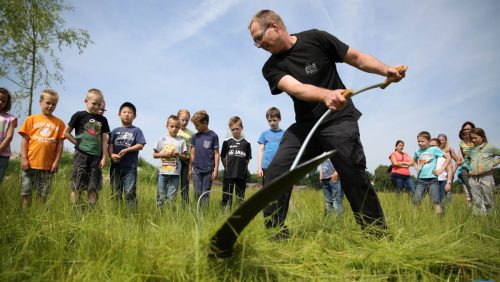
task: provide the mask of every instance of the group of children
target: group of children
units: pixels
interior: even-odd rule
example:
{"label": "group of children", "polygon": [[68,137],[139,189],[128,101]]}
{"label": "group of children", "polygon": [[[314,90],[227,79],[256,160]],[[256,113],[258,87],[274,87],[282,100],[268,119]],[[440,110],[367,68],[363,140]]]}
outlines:
{"label": "group of children", "polygon": [[[397,141],[395,151],[390,156],[392,167],[391,177],[395,186],[399,189],[404,186],[412,196],[414,204],[420,204],[425,193],[429,194],[434,209],[437,214],[443,214],[443,206],[450,194],[453,177],[457,169],[463,183],[471,187],[464,189],[467,199],[473,202],[473,214],[487,215],[492,213],[494,206],[493,190],[495,186],[492,171],[500,162],[500,150],[487,142],[486,134],[482,128],[469,128],[467,134],[468,146],[464,141],[463,128],[460,134],[461,140],[460,146],[462,158],[457,157],[453,150],[447,144],[447,135],[441,134],[436,138],[431,138],[430,132],[424,131],[418,133],[417,140],[419,148],[415,153],[413,159],[407,154],[402,151],[404,144],[401,140]],[[415,168],[417,175],[417,182],[415,190],[408,169],[411,165]],[[456,163],[454,167],[450,164],[453,158]],[[467,174],[467,178],[461,176]]]}
{"label": "group of children", "polygon": [[[105,113],[105,104],[102,92],[94,88],[88,91],[84,101],[87,109],[75,113],[67,125],[53,114],[59,99],[58,93],[50,89],[42,90],[39,100],[41,113],[28,116],[19,130],[21,137],[21,188],[22,204],[25,208],[30,206],[32,193],[36,192],[43,202],[50,193],[52,176],[57,170],[62,155],[64,138],[73,143],[75,149],[71,179],[70,201],[73,205],[79,203],[82,192],[87,191],[88,204],[92,206],[96,204],[102,187],[102,169],[106,162],[106,154],[110,159],[110,182],[112,198],[121,202],[123,194],[131,209],[137,206],[136,186],[137,178],[138,155],[147,143],[141,129],[133,125],[136,114],[136,108],[131,102],[125,102],[120,106],[118,114],[122,125],[111,131]],[[166,123],[167,135],[159,140],[153,148],[153,157],[162,160],[158,170],[156,203],[159,207],[176,199],[179,183],[183,203],[189,203],[189,179],[193,182],[195,199],[199,199],[203,205],[207,206],[212,183],[217,177],[220,158],[224,167],[223,194],[221,206],[225,208],[231,208],[234,189],[238,203],[244,199],[249,162],[251,158],[251,144],[242,136],[243,124],[242,119],[236,116],[230,118],[228,124],[231,136],[223,141],[222,149],[219,155],[219,140],[217,134],[208,128],[209,116],[206,111],[198,111],[191,118],[188,110],[182,109],[177,114],[169,116]],[[8,113],[11,107],[12,99],[10,92],[4,88],[0,88],[0,184],[3,179],[11,153],[10,146],[17,123],[17,118]],[[258,166],[259,176],[264,177],[267,166],[272,159],[281,139],[283,132],[279,127],[281,116],[279,110],[273,107],[266,112],[266,118],[271,128],[263,133],[259,139],[259,157]],[[186,127],[191,119],[198,132],[194,133]]]}

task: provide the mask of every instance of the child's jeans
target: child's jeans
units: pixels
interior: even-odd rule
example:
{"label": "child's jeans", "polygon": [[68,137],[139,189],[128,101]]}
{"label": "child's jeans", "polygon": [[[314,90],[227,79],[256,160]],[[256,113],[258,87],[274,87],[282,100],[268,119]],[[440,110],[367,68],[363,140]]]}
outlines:
{"label": "child's jeans", "polygon": [[9,160],[10,157],[6,156],[0,156],[0,184],[2,184],[7,168],[8,168]]}
{"label": "child's jeans", "polygon": [[469,182],[471,189],[473,204],[473,214],[478,215],[480,214],[487,215],[492,213],[494,206],[494,200],[493,189],[495,184],[494,179],[492,175],[486,175],[482,176],[470,176]]}
{"label": "child's jeans", "polygon": [[170,202],[176,201],[175,200],[178,188],[180,176],[176,175],[158,174],[157,193],[157,202],[158,206],[162,206],[167,199]]}
{"label": "child's jeans", "polygon": [[321,181],[323,188],[326,204],[326,212],[334,211],[338,215],[342,214],[343,210],[343,193],[341,189],[339,181],[334,182],[330,179],[322,179]]}
{"label": "child's jeans", "polygon": [[209,192],[211,189],[212,182],[211,180],[212,172],[199,172],[193,171],[192,174],[192,178],[194,189],[194,201],[198,201],[202,194],[204,196],[202,197],[201,201],[203,205],[204,206],[208,205],[209,197]]}
{"label": "child's jeans", "polygon": [[426,192],[428,192],[431,199],[432,204],[440,204],[440,197],[439,184],[437,178],[418,178],[417,181],[416,189],[413,200],[414,204],[420,204]]}
{"label": "child's jeans", "polygon": [[112,163],[110,167],[110,181],[112,193],[112,197],[116,199],[121,201],[123,192],[125,194],[125,198],[128,202],[129,208],[135,208],[137,205],[136,193],[136,189],[137,169],[123,166],[119,164]]}

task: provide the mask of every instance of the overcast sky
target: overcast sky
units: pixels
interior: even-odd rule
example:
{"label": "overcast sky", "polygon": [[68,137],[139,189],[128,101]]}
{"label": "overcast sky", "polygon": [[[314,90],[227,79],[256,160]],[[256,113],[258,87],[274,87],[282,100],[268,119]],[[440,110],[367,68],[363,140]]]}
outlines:
{"label": "overcast sky", "polygon": [[[75,9],[64,16],[68,27],[86,29],[94,42],[79,56],[76,49],[65,49],[59,55],[64,71],[64,84],[52,86],[61,96],[55,114],[67,123],[73,113],[85,108],[83,100],[89,87],[103,90],[108,110],[106,115],[112,129],[121,125],[117,115],[119,105],[128,100],[137,106],[137,117],[134,123],[143,130],[148,143],[140,155],[152,163],[158,164],[152,157],[153,145],[166,133],[165,122],[167,117],[182,108],[195,112],[204,108],[210,115],[210,128],[218,134],[221,142],[227,134],[227,120],[234,115],[240,116],[244,124],[244,134],[253,146],[253,159],[250,164],[250,171],[256,172],[258,146],[257,140],[261,132],[268,128],[264,112],[273,105],[282,111],[282,128],[286,129],[295,119],[291,99],[285,94],[272,97],[260,69],[270,54],[254,47],[247,28],[248,21],[258,10],[271,8],[281,15],[290,33],[316,28],[330,32],[350,46],[373,55],[388,65],[409,65],[406,79],[383,90],[374,90],[352,98],[363,115],[359,122],[369,169],[372,173],[379,164],[389,164],[388,156],[394,148],[395,141],[400,138],[406,142],[405,150],[413,154],[416,149],[416,134],[425,129],[435,136],[440,133],[447,134],[453,147],[458,148],[458,132],[463,122],[469,120],[485,130],[490,143],[500,146],[499,122],[500,90],[500,1],[439,1],[433,0],[411,1],[328,1],[310,0],[264,1],[260,0],[244,1],[231,0],[185,1],[89,1],[68,1]],[[355,89],[383,81],[383,77],[365,73],[341,63],[338,67],[345,86]],[[20,152],[18,135],[12,144],[14,151]],[[2,79],[0,84],[15,90],[6,80]],[[36,102],[32,112],[40,112]]]}

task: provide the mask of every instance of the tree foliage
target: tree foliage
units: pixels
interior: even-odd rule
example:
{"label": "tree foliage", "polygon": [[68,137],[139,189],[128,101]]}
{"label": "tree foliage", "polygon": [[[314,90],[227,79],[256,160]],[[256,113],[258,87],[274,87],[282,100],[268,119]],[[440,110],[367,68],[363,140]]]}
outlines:
{"label": "tree foliage", "polygon": [[391,177],[390,173],[387,172],[388,166],[386,165],[380,165],[375,169],[373,177],[374,185],[377,191],[389,191],[393,190],[392,184],[391,181]]}
{"label": "tree foliage", "polygon": [[16,96],[17,100],[23,100],[28,99],[27,113],[31,116],[33,93],[36,87],[43,85],[49,87],[51,82],[61,83],[63,80],[61,64],[55,52],[62,51],[62,47],[69,47],[76,46],[81,54],[88,44],[92,43],[88,31],[81,29],[71,29],[64,26],[65,22],[61,15],[65,11],[71,11],[72,7],[59,0],[0,0],[0,77],[5,77],[19,87]]}

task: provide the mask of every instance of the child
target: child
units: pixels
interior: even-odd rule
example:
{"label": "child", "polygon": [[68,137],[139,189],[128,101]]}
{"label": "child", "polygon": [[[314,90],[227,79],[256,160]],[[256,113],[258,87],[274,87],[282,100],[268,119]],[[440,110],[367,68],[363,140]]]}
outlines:
{"label": "child", "polygon": [[283,135],[283,130],[279,126],[281,119],[281,115],[279,109],[272,107],[266,111],[266,118],[270,127],[270,128],[262,133],[259,138],[258,143],[260,144],[258,156],[258,162],[257,167],[258,177],[262,177],[262,184],[264,187],[266,173],[268,166],[273,158],[277,150]]}
{"label": "child", "polygon": [[251,158],[251,144],[240,135],[243,128],[242,120],[237,115],[230,118],[228,123],[232,136],[223,142],[221,153],[221,160],[224,167],[223,192],[221,206],[224,208],[230,208],[232,204],[234,186],[235,188],[237,202],[241,203],[245,197],[246,182],[247,170],[248,164]]}
{"label": "child", "polygon": [[189,178],[193,180],[194,192],[195,200],[198,201],[200,196],[204,195],[202,200],[204,206],[208,205],[209,197],[209,191],[211,190],[212,182],[217,178],[219,163],[219,142],[217,134],[208,128],[209,120],[209,114],[203,110],[195,113],[191,120],[196,128],[197,132],[192,139],[191,157],[190,161]]}
{"label": "child", "polygon": [[0,87],[0,185],[2,184],[6,171],[8,167],[10,156],[12,155],[10,145],[11,141],[12,141],[15,129],[17,126],[17,118],[14,116],[9,114],[12,104],[12,100],[11,93],[5,88]]}
{"label": "child", "polygon": [[[71,190],[70,199],[73,204],[77,204],[82,191],[87,190],[88,204],[95,205],[98,199],[98,193],[101,189],[102,168],[105,164],[108,135],[110,131],[107,119],[103,116],[99,114],[103,100],[103,94],[99,89],[91,88],[88,92],[84,101],[87,107],[85,111],[78,111],[73,115],[64,132],[64,136],[75,145],[75,154],[73,160],[73,169],[71,179]],[[75,137],[70,133],[75,129]]]}
{"label": "child", "polygon": [[[446,199],[446,195],[451,191],[451,187],[453,172],[452,166],[450,162],[445,171],[438,175],[438,179],[440,196],[441,205],[444,206]],[[441,149],[442,145],[440,139],[436,138],[432,138],[430,141],[430,147],[437,147]],[[446,160],[444,157],[438,157],[436,167],[442,167]],[[444,153],[449,155],[451,159],[451,154],[443,150]]]}
{"label": "child", "polygon": [[470,132],[470,136],[474,146],[470,151],[470,176],[469,183],[471,188],[473,203],[473,213],[477,215],[491,215],[494,209],[494,199],[493,190],[495,185],[492,170],[500,163],[500,159],[495,157],[500,156],[500,150],[494,146],[487,143],[487,139],[484,130],[480,128],[472,128]]}
{"label": "child", "polygon": [[180,128],[180,121],[178,117],[174,115],[172,115],[168,118],[166,126],[168,131],[168,135],[160,139],[155,146],[153,156],[155,158],[161,158],[161,165],[158,171],[157,196],[157,203],[158,207],[161,207],[166,199],[173,202],[175,199],[179,183],[179,175],[181,171],[181,164],[180,160],[186,160],[187,148],[184,140],[177,135]]}
{"label": "child", "polygon": [[[417,141],[420,148],[415,153],[414,158],[415,162],[414,166],[417,171],[417,181],[416,190],[414,196],[414,204],[420,204],[425,193],[428,190],[434,209],[437,214],[442,214],[442,208],[440,204],[440,200],[439,185],[437,176],[443,172],[450,162],[450,157],[437,147],[430,147],[430,143],[431,135],[426,131],[422,131],[417,136]],[[436,165],[438,157],[442,157],[444,156],[446,160],[444,164],[438,169]]]}
{"label": "child", "polygon": [[179,110],[177,115],[180,121],[181,127],[178,133],[178,136],[183,138],[187,146],[187,150],[186,159],[181,161],[180,186],[181,184],[181,196],[184,204],[189,204],[189,180],[188,176],[190,156],[191,146],[191,140],[194,133],[189,129],[187,127],[190,117],[190,112],[186,109]]}
{"label": "child", "polygon": [[111,159],[110,174],[110,179],[112,192],[112,196],[117,200],[121,201],[123,192],[125,192],[125,198],[127,199],[129,208],[134,208],[137,206],[136,193],[137,168],[139,151],[143,149],[146,141],[140,128],[133,126],[133,122],[136,116],[136,108],[131,102],[125,102],[120,106],[118,115],[121,121],[122,126],[114,129],[110,135],[110,143],[108,147],[108,153]]}
{"label": "child", "polygon": [[106,109],[106,105],[105,100],[103,100],[100,108],[98,112],[98,114],[103,115],[104,115],[107,110]]}
{"label": "child", "polygon": [[33,190],[36,190],[42,201],[45,202],[47,197],[50,192],[52,175],[57,170],[62,154],[64,137],[63,133],[65,126],[64,122],[53,115],[59,99],[58,93],[53,90],[47,89],[42,91],[39,101],[42,113],[33,115],[26,118],[19,131],[22,138],[21,143],[21,187],[22,205],[24,209],[31,205],[31,195]]}
{"label": "child", "polygon": [[341,215],[343,211],[343,204],[342,200],[343,196],[343,193],[341,189],[338,174],[335,169],[330,159],[327,159],[319,166],[320,178],[322,184],[326,202],[326,207],[325,214],[331,213],[334,210],[337,216]]}

